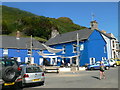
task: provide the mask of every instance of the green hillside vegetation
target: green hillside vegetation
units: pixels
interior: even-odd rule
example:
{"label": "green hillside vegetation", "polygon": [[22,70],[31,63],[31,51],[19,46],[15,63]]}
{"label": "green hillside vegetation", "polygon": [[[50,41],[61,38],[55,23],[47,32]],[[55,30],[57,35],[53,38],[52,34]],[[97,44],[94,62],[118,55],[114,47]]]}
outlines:
{"label": "green hillside vegetation", "polygon": [[40,16],[33,14],[29,12],[24,11],[19,9],[5,6],[2,6],[2,34],[9,35],[15,35],[18,30],[23,34],[20,35],[24,36],[28,36],[33,35],[36,39],[40,41],[44,41],[48,40],[51,36],[50,37],[52,29],[52,28],[56,28],[60,33],[60,34],[68,32],[82,29],[86,28],[87,27],[83,27],[73,23],[73,21],[69,18],[65,17],[61,17],[57,19],[53,18],[46,17],[44,16]]}

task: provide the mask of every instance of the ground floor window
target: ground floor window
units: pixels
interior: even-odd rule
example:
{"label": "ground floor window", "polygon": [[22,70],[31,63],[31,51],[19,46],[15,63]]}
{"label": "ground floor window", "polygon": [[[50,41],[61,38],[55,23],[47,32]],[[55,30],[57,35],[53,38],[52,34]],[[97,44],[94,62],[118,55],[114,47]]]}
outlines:
{"label": "ground floor window", "polygon": [[48,66],[50,65],[50,62],[45,58],[43,58],[43,65]]}
{"label": "ground floor window", "polygon": [[57,59],[55,58],[51,58],[52,60],[52,65],[57,65]]}
{"label": "ground floor window", "polygon": [[106,57],[102,57],[102,60],[106,60]]}
{"label": "ground floor window", "polygon": [[76,59],[78,58],[74,57],[72,59],[72,64],[75,64],[76,66]]}
{"label": "ground floor window", "polygon": [[40,58],[39,61],[39,65],[43,65],[43,58]]}
{"label": "ground floor window", "polygon": [[31,62],[31,64],[34,64],[34,57],[26,57],[25,59],[25,63],[27,63]]}
{"label": "ground floor window", "polygon": [[91,57],[93,58],[90,58],[90,64],[94,64],[95,62],[95,58]]}
{"label": "ground floor window", "polygon": [[21,62],[21,57],[18,57],[16,58],[18,62]]}

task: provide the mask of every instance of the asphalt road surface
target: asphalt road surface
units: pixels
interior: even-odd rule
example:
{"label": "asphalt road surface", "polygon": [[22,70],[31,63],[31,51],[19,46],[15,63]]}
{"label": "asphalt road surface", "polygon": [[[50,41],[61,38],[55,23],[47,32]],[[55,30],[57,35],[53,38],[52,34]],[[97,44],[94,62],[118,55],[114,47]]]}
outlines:
{"label": "asphalt road surface", "polygon": [[99,80],[99,70],[88,71],[84,71],[70,72],[60,72],[59,74],[53,73],[49,73],[45,74],[46,80],[45,79],[45,84],[42,86],[36,86],[24,87],[28,89],[29,88],[118,88],[118,68],[120,68],[120,67],[115,68],[111,67],[113,68],[110,68],[110,70],[106,70],[105,72],[106,76],[106,79]]}

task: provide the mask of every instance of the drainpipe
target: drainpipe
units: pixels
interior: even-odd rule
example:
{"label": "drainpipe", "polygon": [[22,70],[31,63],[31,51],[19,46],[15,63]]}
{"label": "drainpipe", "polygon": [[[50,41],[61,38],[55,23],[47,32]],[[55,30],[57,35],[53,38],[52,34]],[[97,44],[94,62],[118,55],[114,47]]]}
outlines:
{"label": "drainpipe", "polygon": [[79,65],[80,61],[79,56],[80,56],[79,45],[79,36],[77,32],[77,69],[79,70],[80,63]]}

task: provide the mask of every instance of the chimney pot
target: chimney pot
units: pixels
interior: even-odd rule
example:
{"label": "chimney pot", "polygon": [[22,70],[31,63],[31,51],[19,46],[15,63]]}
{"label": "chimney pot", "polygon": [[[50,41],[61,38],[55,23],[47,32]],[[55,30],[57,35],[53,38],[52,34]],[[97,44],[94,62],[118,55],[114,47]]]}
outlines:
{"label": "chimney pot", "polygon": [[16,39],[20,39],[20,31],[17,31],[16,34]]}

